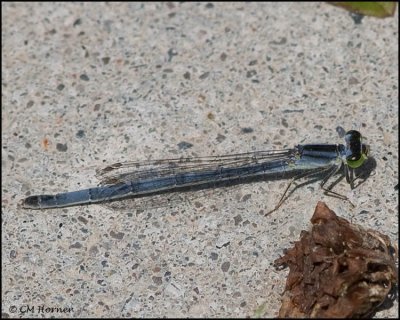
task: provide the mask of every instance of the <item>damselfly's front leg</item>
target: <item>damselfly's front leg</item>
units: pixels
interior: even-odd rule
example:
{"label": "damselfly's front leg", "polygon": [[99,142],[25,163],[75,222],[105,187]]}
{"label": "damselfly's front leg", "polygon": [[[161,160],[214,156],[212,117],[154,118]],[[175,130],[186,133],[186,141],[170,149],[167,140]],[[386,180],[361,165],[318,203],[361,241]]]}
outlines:
{"label": "damselfly's front leg", "polygon": [[[324,190],[324,194],[341,199],[347,201],[354,207],[356,206],[345,196],[331,190],[333,185],[333,184],[328,187],[328,188],[324,187],[328,180],[333,176],[339,171],[341,167],[339,166],[334,166],[330,171],[324,178],[320,184],[321,188]],[[349,169],[345,164],[345,170],[346,180],[349,182],[350,186],[354,180],[349,180],[352,179],[353,177],[352,173],[350,178],[349,173]]]}

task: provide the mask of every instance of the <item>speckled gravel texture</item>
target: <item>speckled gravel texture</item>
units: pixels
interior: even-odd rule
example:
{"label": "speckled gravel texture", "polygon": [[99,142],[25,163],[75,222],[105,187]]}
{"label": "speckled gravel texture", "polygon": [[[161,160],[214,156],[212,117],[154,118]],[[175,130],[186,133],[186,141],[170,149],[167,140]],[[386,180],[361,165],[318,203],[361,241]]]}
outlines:
{"label": "speckled gravel texture", "polygon": [[[398,241],[398,112],[398,16],[386,19],[365,17],[359,21],[344,10],[325,3],[3,3],[2,9],[2,317],[234,317],[277,316],[288,270],[278,271],[270,264],[299,238],[301,230],[308,229],[317,201],[322,200],[340,216],[388,235],[394,242]],[[311,183],[294,192],[280,210],[267,217],[262,215],[275,206],[288,181],[261,182],[208,193],[197,199],[168,207],[120,212],[98,205],[38,211],[20,209],[18,202],[27,195],[75,190],[97,185],[94,170],[115,162],[187,156],[212,155],[291,147],[299,143],[342,143],[342,130],[359,129],[370,143],[374,170],[366,181],[352,191],[343,179],[333,190],[349,197],[355,205],[324,195],[317,183]],[[385,304],[374,317],[395,317],[398,313],[398,300]]]}

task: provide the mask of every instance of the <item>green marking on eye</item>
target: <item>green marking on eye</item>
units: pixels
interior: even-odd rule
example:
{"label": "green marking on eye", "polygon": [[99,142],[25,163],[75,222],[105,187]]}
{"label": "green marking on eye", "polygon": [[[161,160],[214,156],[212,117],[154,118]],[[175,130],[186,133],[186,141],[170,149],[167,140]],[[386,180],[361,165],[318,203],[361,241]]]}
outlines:
{"label": "green marking on eye", "polygon": [[363,164],[367,159],[368,158],[366,154],[364,153],[362,153],[361,157],[357,160],[348,160],[346,161],[349,167],[353,168],[354,169],[359,167],[363,165]]}

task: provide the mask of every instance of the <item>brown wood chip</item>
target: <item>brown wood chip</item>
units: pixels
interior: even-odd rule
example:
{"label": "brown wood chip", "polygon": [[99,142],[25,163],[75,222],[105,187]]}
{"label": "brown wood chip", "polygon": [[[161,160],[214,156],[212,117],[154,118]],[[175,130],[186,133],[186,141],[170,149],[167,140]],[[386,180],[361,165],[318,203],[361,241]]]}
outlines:
{"label": "brown wood chip", "polygon": [[277,267],[288,266],[290,269],[278,317],[344,318],[365,317],[371,314],[385,299],[397,280],[397,270],[395,264],[394,250],[388,237],[372,229],[366,230],[360,226],[352,224],[345,219],[339,217],[322,202],[318,202],[311,221],[313,225],[310,232],[302,231],[300,241],[296,242],[294,247],[288,250],[285,255],[274,262]]}

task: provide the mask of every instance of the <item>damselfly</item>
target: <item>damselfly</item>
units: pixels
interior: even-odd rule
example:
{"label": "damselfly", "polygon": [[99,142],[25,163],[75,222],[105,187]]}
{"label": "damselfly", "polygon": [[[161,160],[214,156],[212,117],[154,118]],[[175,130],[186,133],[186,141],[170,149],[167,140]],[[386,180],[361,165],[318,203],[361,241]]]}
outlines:
{"label": "damselfly", "polygon": [[315,178],[321,179],[320,185],[326,194],[348,200],[346,197],[331,190],[331,187],[325,187],[328,180],[337,173],[344,175],[348,183],[353,187],[355,169],[362,167],[368,156],[369,149],[367,145],[363,144],[361,135],[358,131],[352,130],[345,133],[345,144],[303,144],[290,149],[267,151],[260,151],[240,154],[206,157],[156,160],[138,162],[116,163],[105,168],[98,172],[101,182],[99,186],[87,189],[50,195],[41,195],[29,196],[22,201],[22,207],[28,209],[46,209],[129,200],[135,207],[135,199],[147,198],[164,199],[170,195],[217,187],[254,181],[254,177],[262,180],[292,178],[276,207],[265,215],[269,214],[281,206],[289,189],[296,180]]}

